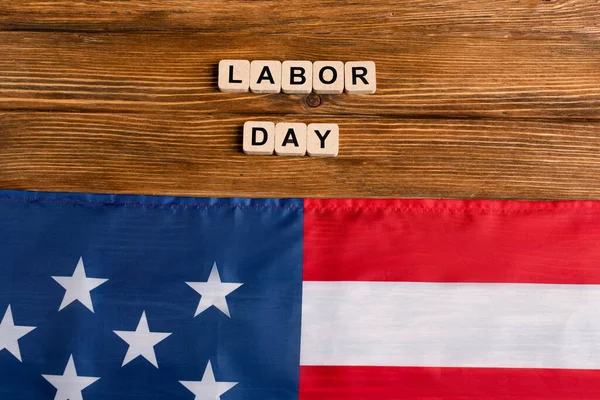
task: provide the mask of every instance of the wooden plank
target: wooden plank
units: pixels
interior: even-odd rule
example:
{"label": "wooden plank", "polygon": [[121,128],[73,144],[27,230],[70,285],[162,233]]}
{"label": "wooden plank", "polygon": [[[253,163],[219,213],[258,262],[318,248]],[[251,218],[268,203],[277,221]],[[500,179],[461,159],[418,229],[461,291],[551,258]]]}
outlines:
{"label": "wooden plank", "polygon": [[[107,112],[192,111],[203,113],[223,112],[257,114],[301,113],[355,115],[379,115],[412,117],[573,118],[600,119],[600,45],[598,40],[565,38],[530,39],[429,36],[403,32],[387,37],[357,38],[340,31],[333,36],[277,34],[255,36],[246,34],[188,33],[93,34],[73,33],[2,32],[0,39],[0,110],[39,110]],[[219,93],[217,89],[217,62],[225,58],[258,59],[309,59],[375,60],[378,72],[378,92],[374,95],[322,95],[320,107],[309,107],[304,96]]]}
{"label": "wooden plank", "polygon": [[574,122],[430,119],[401,119],[377,117],[280,116],[271,121],[332,122],[340,125],[340,152],[337,158],[246,156],[241,151],[243,121],[266,116],[209,115],[153,113],[149,114],[19,113],[0,113],[0,187],[21,189],[214,196],[358,196],[553,199],[597,199],[600,195],[600,122]]}
{"label": "wooden plank", "polygon": [[420,33],[447,33],[502,37],[506,36],[543,37],[573,34],[597,38],[600,33],[600,0],[543,1],[537,0],[487,0],[475,1],[453,0],[418,0],[391,2],[387,0],[353,1],[335,0],[324,1],[298,0],[292,3],[267,0],[230,0],[223,2],[208,0],[127,0],[82,1],[64,0],[2,0],[2,11],[0,15],[0,30],[72,30],[88,31],[195,30],[217,33],[236,33],[242,30],[248,34],[261,34],[275,32],[314,34],[368,34],[386,36],[402,30]]}

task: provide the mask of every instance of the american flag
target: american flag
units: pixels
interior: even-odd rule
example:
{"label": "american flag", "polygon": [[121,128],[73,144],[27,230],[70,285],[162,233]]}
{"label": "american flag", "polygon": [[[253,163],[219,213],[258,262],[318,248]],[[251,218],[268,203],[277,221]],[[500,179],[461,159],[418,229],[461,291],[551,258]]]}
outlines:
{"label": "american flag", "polygon": [[107,399],[286,400],[507,399],[600,399],[600,204],[596,202],[529,202],[507,201],[311,199],[225,199],[0,191],[0,399],[103,400]]}

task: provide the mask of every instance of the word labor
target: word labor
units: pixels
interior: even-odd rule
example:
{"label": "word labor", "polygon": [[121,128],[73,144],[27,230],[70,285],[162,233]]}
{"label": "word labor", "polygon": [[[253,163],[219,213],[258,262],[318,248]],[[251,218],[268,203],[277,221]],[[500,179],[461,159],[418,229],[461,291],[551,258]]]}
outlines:
{"label": "word labor", "polygon": [[270,155],[274,154],[285,156],[302,156],[307,155],[317,157],[334,157],[338,155],[339,141],[339,128],[337,124],[325,123],[312,123],[308,125],[301,123],[277,123],[261,121],[249,121],[244,124],[243,133],[243,150],[246,154],[257,155]]}
{"label": "word labor", "polygon": [[339,94],[343,92],[350,94],[373,94],[376,90],[376,70],[374,61],[353,61],[344,63],[340,61],[283,61],[256,60],[251,62],[247,60],[221,60],[219,66],[218,88],[224,92],[246,92],[251,91],[255,93],[278,93],[282,91],[287,94],[307,94],[313,91],[318,94]]}

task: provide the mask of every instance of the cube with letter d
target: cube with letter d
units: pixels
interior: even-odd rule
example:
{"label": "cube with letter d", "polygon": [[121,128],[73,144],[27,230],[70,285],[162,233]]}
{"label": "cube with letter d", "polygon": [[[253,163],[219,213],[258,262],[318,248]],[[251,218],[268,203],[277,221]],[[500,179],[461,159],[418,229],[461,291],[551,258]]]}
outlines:
{"label": "cube with letter d", "polygon": [[243,149],[244,153],[252,155],[272,155],[274,151],[275,139],[275,125],[273,122],[259,121],[248,121],[244,123],[243,132]]}

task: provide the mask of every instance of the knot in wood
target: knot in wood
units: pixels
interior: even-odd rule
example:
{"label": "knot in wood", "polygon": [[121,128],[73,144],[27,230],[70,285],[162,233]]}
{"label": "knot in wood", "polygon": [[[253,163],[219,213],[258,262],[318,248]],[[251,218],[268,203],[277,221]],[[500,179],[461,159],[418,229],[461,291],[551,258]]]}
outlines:
{"label": "knot in wood", "polygon": [[314,93],[310,93],[306,98],[306,101],[307,105],[314,108],[320,106],[321,102],[321,98],[318,94]]}

